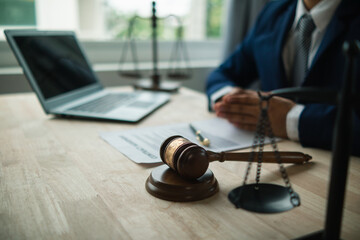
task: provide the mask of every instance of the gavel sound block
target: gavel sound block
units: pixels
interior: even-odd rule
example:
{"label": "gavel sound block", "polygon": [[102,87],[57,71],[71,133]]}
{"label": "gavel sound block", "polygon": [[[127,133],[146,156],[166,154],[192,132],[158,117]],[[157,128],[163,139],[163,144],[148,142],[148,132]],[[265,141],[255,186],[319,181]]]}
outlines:
{"label": "gavel sound block", "polygon": [[[232,153],[228,153],[222,152],[218,153],[207,150],[178,135],[170,137],[163,142],[160,148],[160,156],[162,160],[168,167],[164,165],[157,168],[152,172],[146,183],[146,188],[149,193],[159,198],[174,201],[191,201],[203,199],[211,196],[218,192],[218,183],[212,172],[208,168],[210,162],[215,161],[249,161],[252,152]],[[299,152],[279,152],[280,159],[282,163],[301,163],[308,162],[312,157],[306,154]],[[262,159],[264,163],[277,163],[277,159],[274,152],[263,152]],[[254,159],[257,159],[257,153],[254,153]]]}

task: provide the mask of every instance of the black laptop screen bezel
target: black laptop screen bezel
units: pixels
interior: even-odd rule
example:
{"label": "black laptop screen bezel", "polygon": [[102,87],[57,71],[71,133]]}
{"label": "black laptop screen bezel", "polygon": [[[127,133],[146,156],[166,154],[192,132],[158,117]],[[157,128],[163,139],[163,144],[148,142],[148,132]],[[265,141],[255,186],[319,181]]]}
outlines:
{"label": "black laptop screen bezel", "polygon": [[[89,61],[82,47],[73,31],[50,31],[28,30],[5,30],[4,32],[8,42],[21,67],[33,90],[36,94],[46,113],[50,113],[52,108],[53,109],[74,99],[91,94],[92,93],[103,89],[103,87],[100,83],[96,75],[93,70]],[[49,98],[45,98],[27,62],[17,44],[15,38],[18,37],[31,37],[34,36],[68,36],[73,37],[77,45],[78,46],[86,64],[94,78],[95,82],[68,92],[57,95]]]}

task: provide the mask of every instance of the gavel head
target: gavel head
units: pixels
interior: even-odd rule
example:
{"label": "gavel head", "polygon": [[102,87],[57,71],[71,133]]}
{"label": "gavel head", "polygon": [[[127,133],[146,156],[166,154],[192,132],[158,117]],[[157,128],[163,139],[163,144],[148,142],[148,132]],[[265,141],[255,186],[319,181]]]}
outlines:
{"label": "gavel head", "polygon": [[177,135],[167,138],[162,144],[160,148],[160,156],[163,162],[169,166],[170,168],[174,170],[181,176],[188,179],[195,179],[203,175],[206,171],[208,167],[209,163],[207,154],[205,149],[191,142],[187,139]]}

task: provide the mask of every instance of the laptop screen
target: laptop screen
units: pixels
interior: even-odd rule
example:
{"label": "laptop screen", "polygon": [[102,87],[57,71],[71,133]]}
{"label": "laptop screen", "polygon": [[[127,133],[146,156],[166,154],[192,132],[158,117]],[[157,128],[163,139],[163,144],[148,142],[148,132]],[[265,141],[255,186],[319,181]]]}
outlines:
{"label": "laptop screen", "polygon": [[91,69],[84,57],[74,37],[70,35],[60,36],[53,35],[55,36],[13,36],[29,68],[45,99],[51,98],[70,91],[78,89],[97,82]]}

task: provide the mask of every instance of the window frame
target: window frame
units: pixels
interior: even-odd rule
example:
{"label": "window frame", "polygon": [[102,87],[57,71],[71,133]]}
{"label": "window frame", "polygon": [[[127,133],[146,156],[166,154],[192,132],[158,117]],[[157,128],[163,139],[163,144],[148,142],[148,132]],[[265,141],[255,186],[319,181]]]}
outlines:
{"label": "window frame", "polygon": [[[126,42],[117,40],[103,41],[88,41],[79,39],[80,43],[84,50],[86,55],[93,66],[95,71],[112,71],[117,70],[121,67],[127,70],[131,70],[134,66],[129,53],[127,55],[127,60],[123,66],[120,66],[119,62],[123,46]],[[190,68],[207,67],[213,67],[219,63],[222,46],[221,40],[206,40],[204,41],[187,41],[185,42],[190,61],[189,62]],[[14,70],[14,73],[19,73],[20,69],[19,65],[7,42],[4,40],[0,40],[0,70],[1,68],[0,74],[4,73],[4,69],[9,70],[6,72],[11,73],[10,69]],[[142,70],[147,70],[152,68],[152,58],[151,41],[137,41],[136,46],[138,55],[139,69]],[[158,56],[159,68],[166,69],[170,58],[170,54],[174,41],[158,41]]]}

